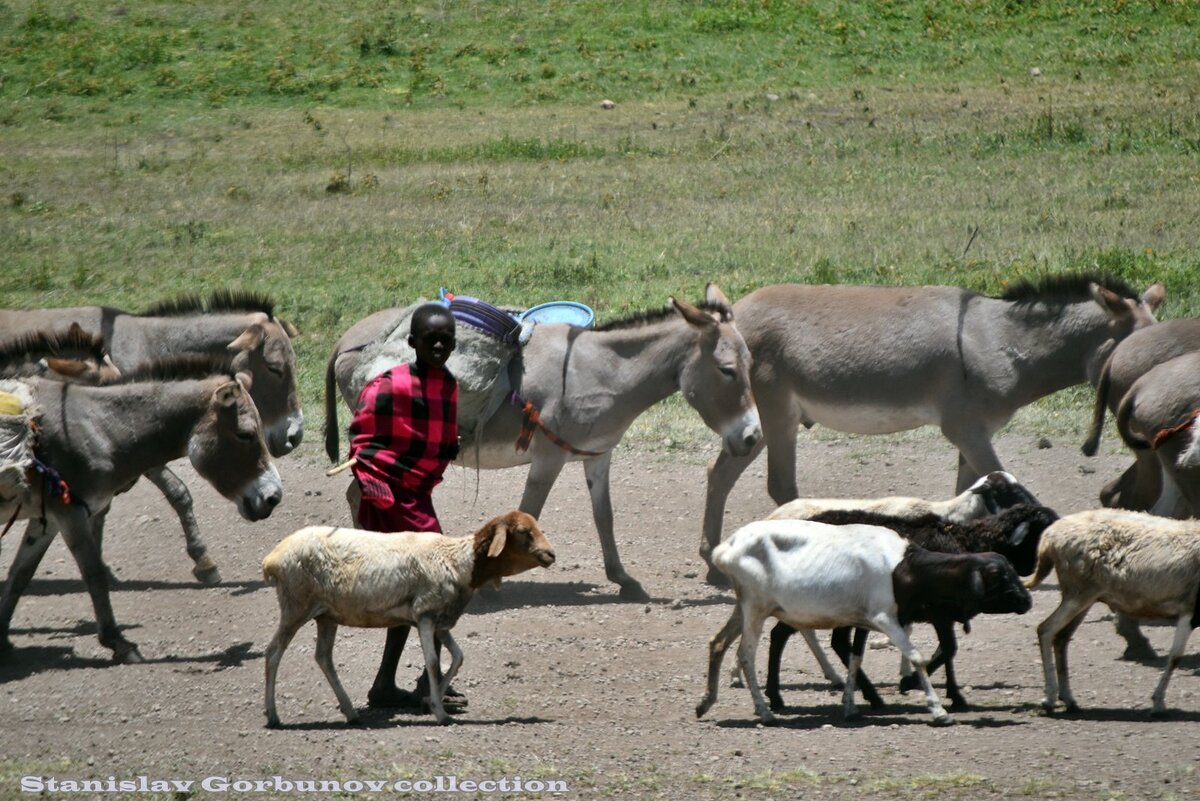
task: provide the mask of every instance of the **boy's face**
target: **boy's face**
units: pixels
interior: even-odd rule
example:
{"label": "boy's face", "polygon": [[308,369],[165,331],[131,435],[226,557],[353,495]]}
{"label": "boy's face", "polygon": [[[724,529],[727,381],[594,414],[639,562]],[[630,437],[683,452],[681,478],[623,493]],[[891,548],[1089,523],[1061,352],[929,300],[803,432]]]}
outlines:
{"label": "boy's face", "polygon": [[455,324],[453,319],[448,313],[443,315],[435,315],[425,319],[423,324],[409,336],[408,343],[414,348],[418,362],[438,367],[443,367],[456,346],[455,331]]}

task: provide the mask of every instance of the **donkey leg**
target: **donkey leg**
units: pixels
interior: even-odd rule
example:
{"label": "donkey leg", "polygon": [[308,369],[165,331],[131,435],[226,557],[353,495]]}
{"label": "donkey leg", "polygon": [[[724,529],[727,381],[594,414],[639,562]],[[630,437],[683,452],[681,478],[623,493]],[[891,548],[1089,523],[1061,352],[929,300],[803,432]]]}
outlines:
{"label": "donkey leg", "polygon": [[217,566],[208,555],[206,546],[200,535],[198,525],[194,515],[192,498],[185,484],[171,471],[164,466],[146,471],[143,475],[161,491],[179,518],[183,530],[186,552],[194,562],[193,575],[204,584],[215,584],[221,581]]}
{"label": "donkey leg", "polygon": [[8,634],[15,608],[57,532],[53,525],[48,528],[42,525],[40,520],[30,519],[10,568],[0,599],[0,652],[12,649]]}
{"label": "donkey leg", "polygon": [[745,456],[734,456],[725,451],[721,452],[709,466],[707,472],[706,495],[701,541],[699,554],[708,567],[706,582],[712,586],[726,587],[731,586],[728,578],[711,564],[711,552],[720,542],[727,499],[733,487],[741,475],[766,445],[765,437]]}
{"label": "donkey leg", "polygon": [[941,428],[943,434],[959,451],[959,459],[956,491],[961,493],[971,486],[978,478],[990,472],[1003,469],[1001,463],[995,452],[991,442],[991,432],[980,425],[974,424],[961,425],[954,421],[945,421]]}
{"label": "donkey leg", "polygon": [[85,512],[78,507],[68,506],[59,510],[57,514],[64,539],[76,562],[91,598],[97,621],[100,643],[113,651],[113,662],[133,663],[144,661],[135,644],[125,639],[120,632],[112,609],[106,567],[93,538],[89,520]]}
{"label": "donkey leg", "polygon": [[648,601],[650,597],[636,580],[629,576],[621,563],[615,539],[609,479],[611,460],[611,451],[589,459],[583,462],[584,471],[591,500],[594,521],[599,535],[607,578],[620,586],[620,598],[633,601]]}

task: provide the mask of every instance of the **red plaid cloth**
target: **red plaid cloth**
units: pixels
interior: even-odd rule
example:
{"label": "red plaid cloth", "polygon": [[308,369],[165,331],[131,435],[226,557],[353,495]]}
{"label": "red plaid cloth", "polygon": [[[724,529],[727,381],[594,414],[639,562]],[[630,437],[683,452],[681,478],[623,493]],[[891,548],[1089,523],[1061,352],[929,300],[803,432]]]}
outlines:
{"label": "red plaid cloth", "polygon": [[357,459],[352,471],[361,485],[363,501],[384,509],[392,507],[398,496],[429,495],[442,478],[445,468],[458,454],[457,405],[458,391],[456,379],[444,368],[413,363],[397,366],[371,380],[363,389],[350,428],[351,445],[349,455]]}

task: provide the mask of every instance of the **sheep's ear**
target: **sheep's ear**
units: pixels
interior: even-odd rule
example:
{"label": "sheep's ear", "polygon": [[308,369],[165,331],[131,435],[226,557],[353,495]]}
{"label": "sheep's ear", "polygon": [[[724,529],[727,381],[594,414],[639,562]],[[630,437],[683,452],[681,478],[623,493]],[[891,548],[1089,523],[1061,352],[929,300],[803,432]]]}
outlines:
{"label": "sheep's ear", "polygon": [[976,598],[982,599],[986,597],[986,588],[983,576],[984,567],[978,565],[972,574],[971,585],[972,591]]}
{"label": "sheep's ear", "polygon": [[1012,533],[1009,540],[1009,544],[1015,546],[1021,544],[1029,533],[1031,525],[1027,520],[1017,526]]}
{"label": "sheep's ear", "polygon": [[501,554],[506,544],[507,532],[507,527],[503,522],[495,526],[493,530],[493,534],[487,554],[488,558],[496,558]]}

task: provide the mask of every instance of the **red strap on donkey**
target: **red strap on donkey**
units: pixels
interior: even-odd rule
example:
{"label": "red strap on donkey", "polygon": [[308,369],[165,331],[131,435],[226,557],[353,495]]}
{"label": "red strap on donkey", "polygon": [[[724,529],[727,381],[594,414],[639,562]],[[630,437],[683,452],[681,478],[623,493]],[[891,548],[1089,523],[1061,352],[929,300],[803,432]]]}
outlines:
{"label": "red strap on donkey", "polygon": [[510,402],[521,409],[523,417],[520,434],[515,444],[515,450],[520,453],[525,452],[531,443],[535,428],[539,430],[553,443],[559,447],[575,455],[588,456],[599,456],[605,452],[599,451],[591,451],[578,448],[563,439],[545,425],[541,419],[539,411],[533,403],[524,399],[514,391],[510,396]]}
{"label": "red strap on donkey", "polygon": [[1200,409],[1196,409],[1191,413],[1186,421],[1174,427],[1161,429],[1156,433],[1152,442],[1152,448],[1157,449],[1168,439],[1177,434],[1190,429],[1196,424],[1197,417],[1200,416]]}

